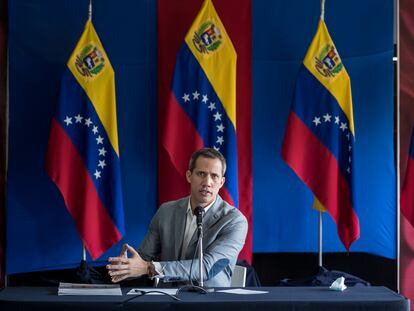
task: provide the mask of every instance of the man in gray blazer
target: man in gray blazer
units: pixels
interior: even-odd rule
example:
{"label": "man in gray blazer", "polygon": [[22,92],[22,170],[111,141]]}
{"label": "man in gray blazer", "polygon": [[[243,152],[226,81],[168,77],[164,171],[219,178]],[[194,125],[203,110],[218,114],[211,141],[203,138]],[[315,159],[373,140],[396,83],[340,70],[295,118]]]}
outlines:
{"label": "man in gray blazer", "polygon": [[[113,282],[118,282],[127,278],[136,277],[147,274],[151,277],[157,277],[166,282],[190,283],[199,280],[198,262],[197,258],[192,262],[197,246],[196,220],[193,212],[196,207],[202,207],[205,212],[203,220],[203,249],[204,253],[203,266],[204,285],[208,287],[225,287],[230,286],[230,280],[238,255],[244,244],[248,227],[246,219],[239,210],[225,202],[218,194],[225,181],[226,161],[221,153],[211,148],[205,148],[197,151],[192,155],[186,175],[187,180],[191,187],[191,195],[187,197],[162,204],[153,218],[148,232],[140,245],[136,250],[127,244],[124,245],[120,256],[109,258],[107,268]],[[129,258],[126,253],[132,254]]]}

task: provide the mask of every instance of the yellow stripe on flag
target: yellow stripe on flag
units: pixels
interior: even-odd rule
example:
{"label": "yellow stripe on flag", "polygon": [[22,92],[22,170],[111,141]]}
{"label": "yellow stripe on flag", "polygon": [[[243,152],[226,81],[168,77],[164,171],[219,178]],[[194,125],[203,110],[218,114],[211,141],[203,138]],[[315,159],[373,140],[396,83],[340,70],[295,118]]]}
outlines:
{"label": "yellow stripe on flag", "polygon": [[[227,114],[236,129],[236,69],[237,55],[230,39],[211,1],[212,0],[205,0],[202,8],[193,23],[185,38],[185,41],[195,57],[198,61],[222,103]],[[211,44],[205,44],[205,40],[209,40],[212,39]]]}
{"label": "yellow stripe on flag", "polygon": [[97,34],[90,20],[88,20],[83,33],[68,61],[67,65],[78,82],[87,94],[95,109],[114,149],[119,158],[119,150],[118,145],[116,105],[115,92],[114,71]]}
{"label": "yellow stripe on flag", "polygon": [[[308,50],[303,62],[305,66],[330,92],[336,99],[349,121],[349,127],[353,135],[355,135],[354,126],[352,104],[351,88],[350,79],[346,70],[341,60],[325,24],[323,20],[320,20],[316,34]],[[323,65],[324,61],[333,59],[336,65],[330,69]]]}
{"label": "yellow stripe on flag", "polygon": [[327,210],[323,205],[317,198],[318,197],[314,196],[313,209],[314,209],[320,212],[326,212]]}

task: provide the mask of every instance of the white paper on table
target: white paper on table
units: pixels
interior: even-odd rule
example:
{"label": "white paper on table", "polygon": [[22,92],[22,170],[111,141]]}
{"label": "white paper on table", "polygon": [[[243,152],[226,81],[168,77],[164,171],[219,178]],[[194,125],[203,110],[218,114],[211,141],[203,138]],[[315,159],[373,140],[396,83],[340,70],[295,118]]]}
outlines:
{"label": "white paper on table", "polygon": [[347,287],[344,282],[345,282],[345,278],[344,277],[340,277],[336,279],[329,288],[329,289],[337,291],[344,291]]}
{"label": "white paper on table", "polygon": [[[162,293],[163,293],[171,295],[175,295],[177,291],[177,288],[133,288],[126,294],[129,295],[139,295],[143,294],[144,291],[145,295],[162,295]],[[158,292],[153,292],[153,291],[157,291]]]}
{"label": "white paper on table", "polygon": [[60,282],[58,290],[58,295],[98,295],[109,296],[111,295],[122,296],[121,288],[119,284],[84,284],[70,283],[66,283]]}
{"label": "white paper on table", "polygon": [[229,289],[216,291],[219,292],[232,294],[247,295],[262,294],[266,294],[269,292],[267,291],[250,290],[246,289],[239,288],[235,288],[233,289]]}

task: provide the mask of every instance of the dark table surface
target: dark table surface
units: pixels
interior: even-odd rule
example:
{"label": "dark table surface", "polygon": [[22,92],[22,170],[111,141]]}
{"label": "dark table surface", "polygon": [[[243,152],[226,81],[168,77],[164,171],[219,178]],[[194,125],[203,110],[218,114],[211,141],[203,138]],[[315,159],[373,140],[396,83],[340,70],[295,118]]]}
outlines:
{"label": "dark table surface", "polygon": [[409,311],[409,300],[385,287],[378,287],[374,286],[362,287],[350,287],[342,292],[333,291],[325,287],[262,287],[249,289],[269,291],[265,294],[249,295],[238,295],[218,292],[218,288],[214,293],[202,294],[191,292],[182,292],[178,296],[181,300],[177,301],[167,296],[161,295],[147,295],[139,296],[127,302],[132,296],[126,294],[131,288],[122,288],[123,296],[57,296],[57,288],[47,287],[10,287],[3,289],[0,293],[0,311],[37,310],[73,310],[77,311],[94,309],[101,310],[135,309],[152,311],[165,310],[207,310],[212,311],[253,310],[257,311],[266,310],[403,310]]}

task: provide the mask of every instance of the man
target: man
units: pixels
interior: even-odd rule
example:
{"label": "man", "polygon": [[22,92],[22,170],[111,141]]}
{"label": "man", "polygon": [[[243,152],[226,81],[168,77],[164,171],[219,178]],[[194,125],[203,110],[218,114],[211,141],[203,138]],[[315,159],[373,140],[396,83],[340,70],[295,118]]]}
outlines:
{"label": "man", "polygon": [[[199,277],[197,257],[192,264],[197,245],[196,218],[193,213],[194,209],[199,206],[203,208],[205,212],[203,217],[204,285],[208,287],[225,287],[230,286],[230,280],[238,255],[244,244],[247,232],[247,221],[240,211],[223,200],[218,194],[225,181],[226,161],[221,153],[211,148],[206,148],[195,151],[190,160],[186,178],[191,187],[191,195],[176,201],[172,201],[161,205],[151,222],[149,230],[147,234],[137,250],[125,244],[119,257],[109,258],[107,268],[113,282],[118,282],[127,278],[144,275],[155,276],[166,282],[190,283],[190,279],[197,281]],[[127,257],[127,252],[131,253],[131,257]]]}

